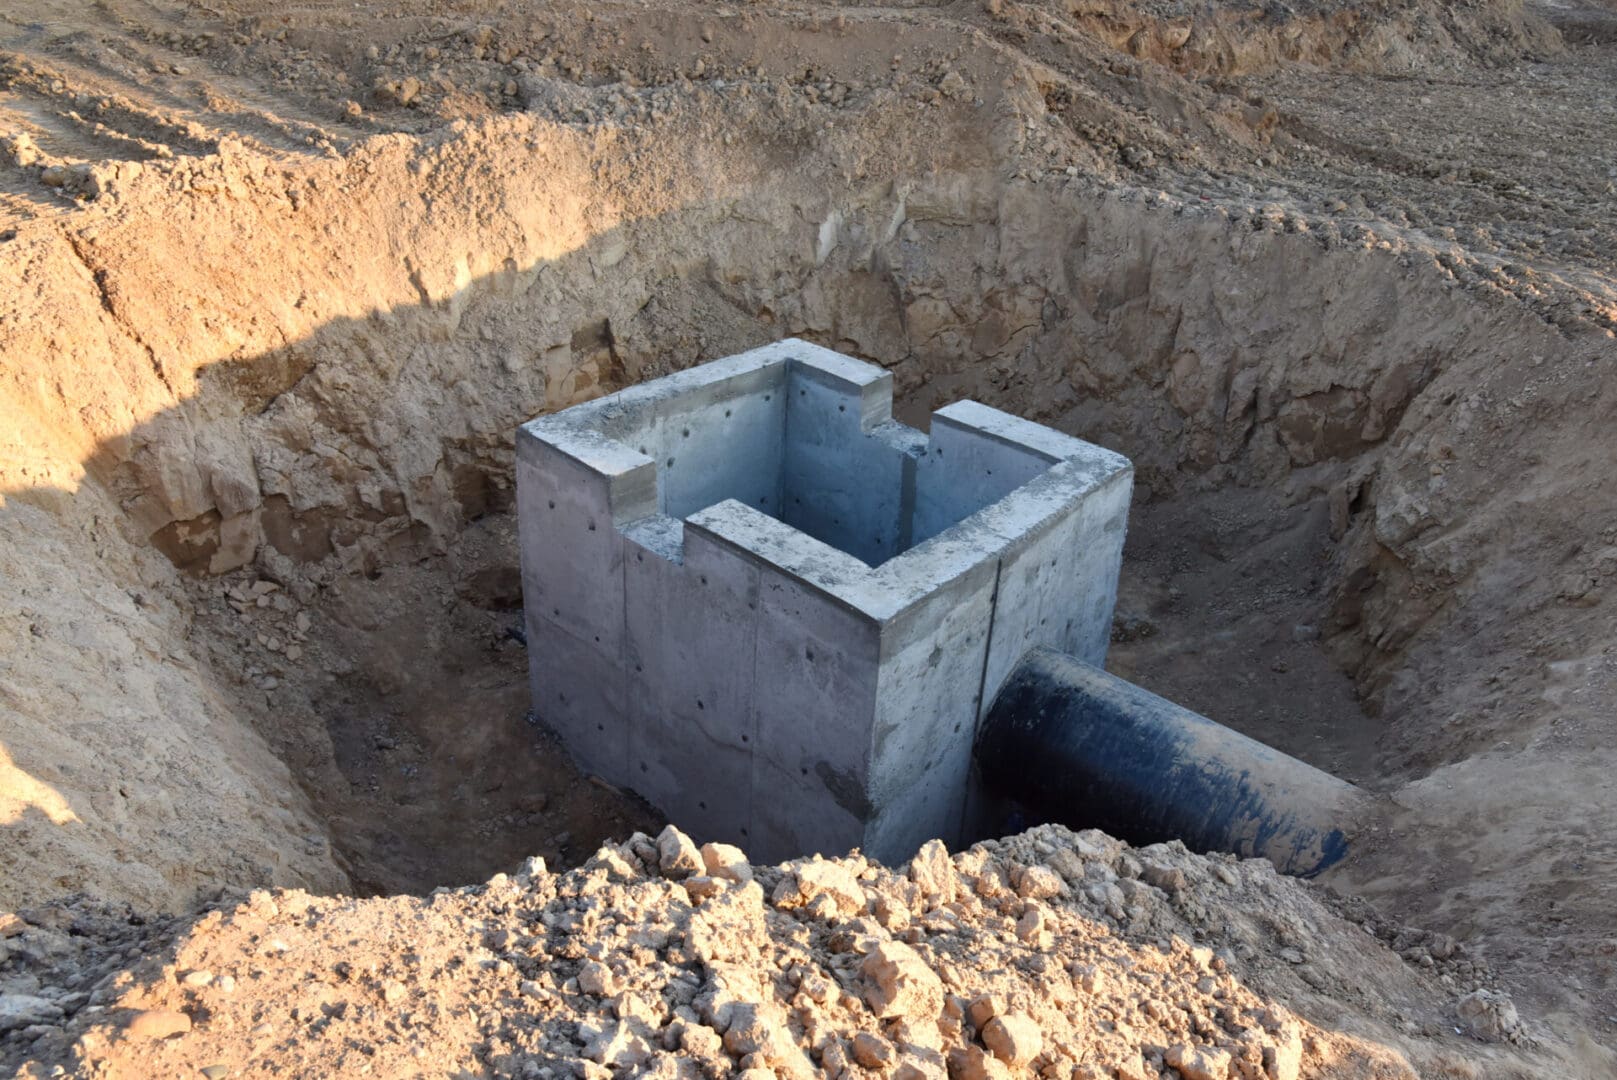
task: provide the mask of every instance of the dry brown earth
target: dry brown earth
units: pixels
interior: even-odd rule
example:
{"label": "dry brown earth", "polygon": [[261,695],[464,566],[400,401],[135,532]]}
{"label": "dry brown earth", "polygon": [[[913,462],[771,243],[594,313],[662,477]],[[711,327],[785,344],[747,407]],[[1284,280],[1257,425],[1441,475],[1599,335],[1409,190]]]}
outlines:
{"label": "dry brown earth", "polygon": [[[482,949],[459,918],[529,924],[566,878],[524,897],[413,899],[542,857],[561,867],[659,821],[650,809],[579,776],[528,722],[511,506],[511,430],[531,415],[791,333],[889,366],[911,417],[968,394],[1127,452],[1140,472],[1112,666],[1147,686],[1390,795],[1396,809],[1327,882],[1377,906],[1361,914],[1417,966],[1433,938],[1397,938],[1404,923],[1455,939],[1514,997],[1535,1048],[1500,1051],[1438,1039],[1475,969],[1410,991],[1412,1035],[1369,992],[1423,977],[1371,950],[1296,1008],[1350,1076],[1393,1054],[1427,1075],[1617,1074],[1617,871],[1612,584],[1617,580],[1617,385],[1617,18],[1607,6],[1462,3],[1135,5],[1077,0],[935,4],[265,4],[255,0],[11,0],[0,12],[0,907],[22,910],[45,945],[0,950],[0,993],[51,994],[56,1008],[2,1036],[5,1063],[66,1053],[98,980],[193,1019],[192,1033],[152,1049],[198,1066],[218,1004],[134,963],[147,949],[198,948],[192,910],[224,889],[289,888],[329,899],[276,899],[307,939],[311,964],[238,977],[240,1009],[267,1008],[296,981],[326,982],[334,926],[382,965],[402,919],[429,923],[443,961]],[[443,984],[462,1016],[422,1071],[445,1071],[492,1038],[553,1055],[505,1034],[504,973]],[[1238,893],[1200,898],[1218,918],[1320,899],[1293,883],[1243,878]],[[764,904],[767,933],[747,946],[827,961]],[[1102,949],[1110,929],[1074,909],[1059,948]],[[1240,969],[1242,1008],[1303,992]],[[645,920],[678,922],[672,888],[643,880]],[[263,1067],[337,1069],[297,1045],[272,1052]],[[1317,946],[1349,950],[1355,933],[1322,921]],[[965,963],[959,997],[999,978]],[[1262,939],[1243,963],[1272,966],[1282,944]],[[851,1012],[824,1023],[881,1033]]]}

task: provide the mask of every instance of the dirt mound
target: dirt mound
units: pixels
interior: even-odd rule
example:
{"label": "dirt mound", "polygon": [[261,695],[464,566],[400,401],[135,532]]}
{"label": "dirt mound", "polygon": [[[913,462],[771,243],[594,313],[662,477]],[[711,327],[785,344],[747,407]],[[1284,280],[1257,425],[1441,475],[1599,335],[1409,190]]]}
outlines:
{"label": "dirt mound", "polygon": [[[1512,3],[1249,6],[1026,4],[535,8],[512,14],[469,3],[298,6],[22,2],[0,19],[0,445],[0,905],[31,910],[69,892],[178,912],[223,887],[414,893],[485,877],[533,853],[566,867],[607,839],[660,825],[648,809],[577,774],[526,717],[511,510],[511,433],[519,422],[635,381],[793,334],[884,364],[895,374],[906,420],[967,395],[1124,451],[1139,469],[1114,660],[1132,679],[1390,795],[1397,811],[1330,880],[1457,939],[1501,972],[1530,1021],[1569,1045],[1617,1015],[1613,750],[1609,736],[1617,500],[1609,486],[1617,282],[1612,41],[1603,7],[1553,8],[1568,41]],[[423,911],[419,901],[316,901],[317,910]],[[1612,1071],[1592,1049],[1582,1071]]]}
{"label": "dirt mound", "polygon": [[[481,886],[362,901],[265,892],[214,908],[192,923],[136,929],[85,906],[52,907],[13,941],[66,992],[33,998],[38,1041],[10,1039],[7,1063],[40,1078],[58,1064],[88,1076],[272,1073],[347,1075],[643,1076],[1146,1077],[1293,1079],[1302,1076],[1519,1076],[1539,1058],[1509,1003],[1451,939],[1427,936],[1407,964],[1387,948],[1398,930],[1348,921],[1261,860],[1192,857],[1176,844],[1133,850],[1103,835],[1046,827],[950,856],[934,841],[899,873],[854,856],[752,868],[734,847],[696,845],[675,830],[604,847],[578,870],[554,876],[536,859]],[[1462,1025],[1496,1043],[1492,1049],[1455,1035]]]}

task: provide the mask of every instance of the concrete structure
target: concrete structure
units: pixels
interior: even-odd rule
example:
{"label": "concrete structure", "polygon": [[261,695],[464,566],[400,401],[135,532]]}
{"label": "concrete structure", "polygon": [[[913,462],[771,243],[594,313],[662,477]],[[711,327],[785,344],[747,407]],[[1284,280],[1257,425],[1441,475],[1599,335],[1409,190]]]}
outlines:
{"label": "concrete structure", "polygon": [[882,860],[901,861],[928,837],[958,840],[966,811],[974,731],[998,688],[1029,646],[1044,645],[1101,665],[1107,645],[1132,481],[1131,465],[1114,453],[975,403],[963,401],[934,413],[930,437],[891,420],[892,377],[878,367],[790,339],[633,388],[525,424],[518,435],[518,487],[524,597],[535,708],[585,769],[639,793],[698,838],[734,841],[762,862],[859,846]]}

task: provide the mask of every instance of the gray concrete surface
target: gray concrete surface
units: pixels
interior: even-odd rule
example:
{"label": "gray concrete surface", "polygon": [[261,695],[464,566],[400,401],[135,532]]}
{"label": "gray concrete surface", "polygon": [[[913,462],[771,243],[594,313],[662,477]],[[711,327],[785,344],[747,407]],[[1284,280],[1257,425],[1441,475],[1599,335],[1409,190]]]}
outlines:
{"label": "gray concrete surface", "polygon": [[585,769],[642,794],[689,834],[743,845],[756,862],[860,846],[883,861],[902,861],[931,836],[958,843],[969,811],[971,738],[998,688],[1027,647],[1040,644],[1104,663],[1132,480],[1131,465],[1122,456],[973,402],[960,402],[934,413],[930,437],[891,420],[892,377],[877,367],[790,339],[620,392],[525,424],[518,433],[518,497],[525,609],[535,710]]}

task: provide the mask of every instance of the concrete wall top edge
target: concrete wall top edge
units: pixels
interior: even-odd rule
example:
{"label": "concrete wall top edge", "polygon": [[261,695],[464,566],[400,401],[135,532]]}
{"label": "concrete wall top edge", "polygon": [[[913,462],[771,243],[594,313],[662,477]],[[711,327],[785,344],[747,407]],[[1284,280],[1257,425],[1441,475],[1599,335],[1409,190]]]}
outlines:
{"label": "concrete wall top edge", "polygon": [[[1102,471],[1093,467],[1093,463],[1080,459],[1063,461],[953,528],[976,526],[1010,543],[1037,533],[1046,525],[1065,516],[1072,507],[1099,490],[1115,483],[1132,483],[1133,467],[1125,458],[1123,466]],[[935,539],[947,537],[950,529]]]}
{"label": "concrete wall top edge", "polygon": [[872,427],[866,434],[883,443],[891,449],[913,459],[918,458],[925,453],[929,440],[928,434],[890,419]]}
{"label": "concrete wall top edge", "polygon": [[874,622],[880,622],[883,602],[869,581],[870,567],[861,561],[739,501],[731,498],[691,515],[685,523],[686,544],[698,537],[761,563],[791,577],[844,608]]}
{"label": "concrete wall top edge", "polygon": [[776,357],[793,360],[798,364],[814,370],[827,380],[834,380],[844,383],[850,388],[863,388],[884,384],[891,387],[892,375],[879,366],[844,355],[800,339],[788,338],[754,352],[769,353],[772,359]]}
{"label": "concrete wall top edge", "polygon": [[798,341],[792,349],[788,368],[790,380],[803,379],[859,400],[860,431],[866,432],[891,421],[893,382],[891,374],[878,366],[859,361]]}
{"label": "concrete wall top edge", "polygon": [[626,540],[653,554],[670,562],[679,563],[684,562],[684,522],[677,518],[662,514],[653,514],[632,521],[620,527],[620,531]]}
{"label": "concrete wall top edge", "polygon": [[[519,428],[519,445],[532,439],[561,448],[576,458],[587,460],[595,441],[582,434],[588,432],[610,441],[623,439],[674,405],[673,412],[689,411],[691,398],[707,403],[781,386],[793,374],[860,396],[866,403],[867,428],[890,417],[892,375],[878,366],[850,358],[799,339],[786,339],[766,346],[705,363],[531,420]],[[873,404],[878,415],[870,421]]]}
{"label": "concrete wall top edge", "polygon": [[519,427],[518,444],[519,459],[537,465],[548,462],[549,455],[558,454],[598,478],[609,481],[625,477],[639,469],[655,467],[652,459],[589,428],[560,427],[544,430],[535,428],[537,420]]}
{"label": "concrete wall top edge", "polygon": [[[934,425],[971,432],[1053,463],[1050,468],[929,538],[873,566],[745,503],[727,499],[689,515],[684,521],[879,623],[888,624],[1063,514],[1092,491],[1133,468],[1123,456],[973,401],[961,401],[934,412]],[[519,457],[537,465],[556,454],[607,482],[615,522],[626,539],[671,562],[683,562],[689,534],[677,518],[655,512],[653,503],[658,462],[599,429],[603,424],[623,428],[641,417],[650,422],[666,403],[695,400],[708,404],[803,378],[890,410],[893,378],[883,369],[793,338],[640,385],[524,424],[519,430]],[[885,417],[865,433],[912,457],[925,452],[928,436]]]}
{"label": "concrete wall top edge", "polygon": [[740,396],[785,383],[787,366],[786,357],[759,357],[756,350],[625,388],[609,395],[569,407],[561,412],[542,416],[522,426],[520,430],[539,441],[554,443],[586,430],[610,439],[623,439],[669,410],[667,406],[676,405],[674,411],[685,411],[690,400],[717,401],[729,396]]}
{"label": "concrete wall top edge", "polygon": [[986,437],[1043,456],[1053,463],[1064,460],[1083,459],[1093,462],[1097,468],[1105,470],[1127,467],[1131,464],[1124,455],[969,399],[956,402],[933,412],[933,423],[974,431]]}
{"label": "concrete wall top edge", "polygon": [[687,538],[694,527],[741,552],[801,581],[806,586],[883,625],[890,624],[937,592],[995,558],[1009,541],[985,522],[969,520],[875,568],[737,500],[726,500],[687,518]]}

